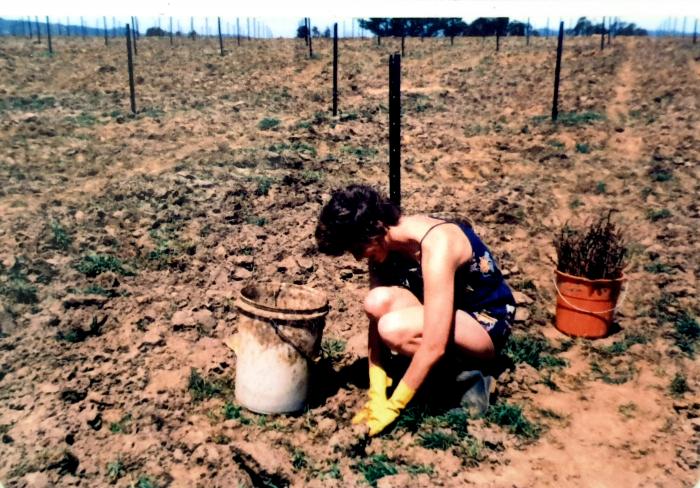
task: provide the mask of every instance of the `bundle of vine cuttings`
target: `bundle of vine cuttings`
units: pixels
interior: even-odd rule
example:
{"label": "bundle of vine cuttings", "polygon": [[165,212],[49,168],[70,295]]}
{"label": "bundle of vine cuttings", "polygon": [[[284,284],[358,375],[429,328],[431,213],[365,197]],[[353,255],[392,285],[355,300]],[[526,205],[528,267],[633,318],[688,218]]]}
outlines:
{"label": "bundle of vine cuttings", "polygon": [[557,270],[571,275],[583,277],[590,279],[616,279],[621,278],[627,262],[628,252],[626,240],[621,228],[610,221],[612,211],[606,214],[590,225],[582,228],[573,228],[566,223],[554,240],[557,256]]}

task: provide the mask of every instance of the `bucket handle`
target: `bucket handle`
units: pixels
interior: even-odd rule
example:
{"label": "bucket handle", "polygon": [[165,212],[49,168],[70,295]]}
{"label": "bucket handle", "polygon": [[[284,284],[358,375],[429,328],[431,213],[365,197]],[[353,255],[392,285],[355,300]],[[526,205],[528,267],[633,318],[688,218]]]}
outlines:
{"label": "bucket handle", "polygon": [[273,329],[281,340],[291,346],[291,347],[311,364],[318,362],[307,354],[288,337],[274,321],[267,322]]}
{"label": "bucket handle", "polygon": [[578,307],[569,302],[564,296],[559,289],[556,282],[556,278],[554,276],[552,279],[555,288],[559,296],[568,306],[577,311],[585,313],[594,314],[601,314],[601,315],[616,311],[620,307],[621,307],[626,297],[627,291],[627,286],[623,286],[620,297],[616,304],[613,308],[607,310],[601,311],[596,311],[586,310]]}

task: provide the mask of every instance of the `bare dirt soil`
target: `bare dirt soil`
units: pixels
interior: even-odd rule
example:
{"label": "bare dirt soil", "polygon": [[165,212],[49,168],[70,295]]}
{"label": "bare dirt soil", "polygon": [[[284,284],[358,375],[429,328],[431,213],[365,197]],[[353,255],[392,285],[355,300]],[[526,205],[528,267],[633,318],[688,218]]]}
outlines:
{"label": "bare dirt soil", "polygon": [[[404,211],[467,215],[495,253],[521,306],[508,352],[509,367],[498,377],[492,412],[482,419],[416,402],[392,431],[368,441],[354,434],[349,421],[366,396],[366,324],[361,305],[367,286],[366,267],[350,258],[318,256],[313,238],[316,215],[332,189],[356,181],[387,188],[388,120],[387,59],[400,43],[393,39],[340,41],[340,116],[331,117],[331,43],[318,40],[311,61],[300,39],[229,43],[227,56],[219,57],[215,40],[140,40],[136,62],[138,116],[130,117],[124,40],[54,39],[55,56],[28,40],[0,38],[0,482],[6,487],[87,486],[434,486],[692,486],[699,479],[698,277],[700,121],[700,48],[687,40],[615,38],[612,46],[599,52],[597,38],[565,40],[559,124],[549,122],[555,49],[554,39],[505,39],[497,54],[492,39],[408,40],[402,64]],[[237,330],[236,294],[250,277],[311,285],[328,293],[330,301],[321,360],[309,409],[294,416],[261,416],[240,408],[233,396],[236,357],[223,342]],[[565,221],[583,222],[608,210],[629,235],[632,254],[626,298],[618,313],[615,333],[603,340],[572,340],[554,329],[553,236]]]}

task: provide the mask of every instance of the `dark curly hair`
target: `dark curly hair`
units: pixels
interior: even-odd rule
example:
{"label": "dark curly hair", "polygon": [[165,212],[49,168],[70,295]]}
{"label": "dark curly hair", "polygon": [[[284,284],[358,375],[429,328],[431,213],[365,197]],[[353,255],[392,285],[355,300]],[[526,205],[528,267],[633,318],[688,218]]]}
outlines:
{"label": "dark curly hair", "polygon": [[322,208],[315,233],[316,240],[321,253],[338,256],[368,244],[373,238],[384,235],[388,226],[396,225],[401,215],[400,208],[392,202],[383,194],[371,187],[366,185],[353,184],[344,189],[334,191],[329,202]]}

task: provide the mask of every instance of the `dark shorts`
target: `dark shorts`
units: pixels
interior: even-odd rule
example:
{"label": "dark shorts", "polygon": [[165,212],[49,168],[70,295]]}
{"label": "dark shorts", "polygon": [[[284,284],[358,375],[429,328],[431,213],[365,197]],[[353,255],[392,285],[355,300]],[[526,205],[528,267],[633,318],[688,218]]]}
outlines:
{"label": "dark shorts", "polygon": [[515,305],[505,305],[502,309],[496,310],[483,310],[476,312],[464,311],[476,320],[486,331],[489,335],[493,343],[496,353],[500,352],[503,348],[509,336],[514,319],[515,313]]}

